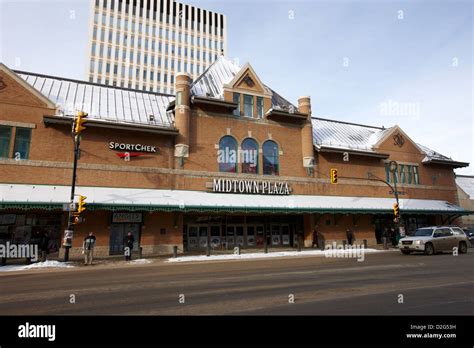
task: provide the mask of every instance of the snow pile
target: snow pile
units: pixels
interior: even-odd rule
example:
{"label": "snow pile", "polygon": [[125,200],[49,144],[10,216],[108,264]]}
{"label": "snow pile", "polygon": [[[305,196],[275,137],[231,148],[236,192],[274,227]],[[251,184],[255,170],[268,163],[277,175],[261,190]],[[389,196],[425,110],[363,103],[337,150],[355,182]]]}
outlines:
{"label": "snow pile", "polygon": [[0,267],[0,272],[16,271],[33,269],[54,268],[71,268],[75,267],[70,263],[66,263],[53,260],[47,260],[49,261],[33,263],[29,265],[26,265],[22,266],[18,265],[6,266]]}
{"label": "snow pile", "polygon": [[[313,256],[325,256],[329,257],[332,251],[333,250],[306,250],[300,252],[296,251],[292,251],[270,252],[266,254],[262,252],[256,253],[244,253],[239,255],[233,254],[217,255],[205,256],[207,255],[189,256],[185,256],[174,258],[169,258],[166,262],[179,262],[202,261],[232,260],[249,259],[274,258],[282,257]],[[384,252],[384,250],[381,250],[368,248],[364,249],[364,253],[371,253]],[[338,250],[336,251],[348,254],[353,251],[349,250]]]}
{"label": "snow pile", "polygon": [[138,260],[133,260],[128,263],[137,264],[147,264],[152,263],[152,261],[147,259],[136,259]]}

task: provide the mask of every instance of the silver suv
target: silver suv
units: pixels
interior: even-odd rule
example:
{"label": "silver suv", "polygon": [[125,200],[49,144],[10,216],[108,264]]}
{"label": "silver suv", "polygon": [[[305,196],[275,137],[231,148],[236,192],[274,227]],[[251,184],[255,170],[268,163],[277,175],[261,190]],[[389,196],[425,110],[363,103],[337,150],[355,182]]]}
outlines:
{"label": "silver suv", "polygon": [[458,248],[459,253],[466,253],[470,244],[469,240],[461,228],[450,226],[437,226],[433,227],[426,227],[417,229],[414,235],[412,236],[400,239],[398,246],[403,254],[409,254],[416,251],[424,252],[427,255],[431,255],[435,253],[444,251],[453,252],[453,248]]}

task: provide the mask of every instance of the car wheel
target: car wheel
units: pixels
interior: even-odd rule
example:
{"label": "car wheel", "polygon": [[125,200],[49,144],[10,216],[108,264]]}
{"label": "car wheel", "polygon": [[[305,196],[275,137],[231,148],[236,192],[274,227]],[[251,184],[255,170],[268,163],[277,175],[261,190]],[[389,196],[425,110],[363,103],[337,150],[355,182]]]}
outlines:
{"label": "car wheel", "polygon": [[409,255],[411,252],[408,250],[401,250],[401,252],[405,255]]}
{"label": "car wheel", "polygon": [[434,253],[434,249],[432,244],[430,243],[429,243],[425,245],[425,254],[428,255],[433,255]]}
{"label": "car wheel", "polygon": [[463,254],[467,253],[467,244],[464,242],[460,242],[459,245],[459,253]]}

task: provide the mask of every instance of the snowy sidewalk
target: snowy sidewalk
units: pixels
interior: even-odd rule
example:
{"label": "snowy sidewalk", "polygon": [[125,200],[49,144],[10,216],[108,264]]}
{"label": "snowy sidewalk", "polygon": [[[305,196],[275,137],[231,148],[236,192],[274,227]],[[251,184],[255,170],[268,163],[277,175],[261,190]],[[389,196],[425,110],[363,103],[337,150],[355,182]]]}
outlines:
{"label": "snowy sidewalk", "polygon": [[8,272],[26,270],[42,269],[49,268],[73,268],[75,267],[72,262],[68,262],[66,263],[53,260],[47,260],[49,261],[33,263],[29,265],[8,265],[0,267],[0,272]]}
{"label": "snowy sidewalk", "polygon": [[[330,257],[332,250],[304,250],[299,252],[297,251],[292,251],[270,252],[266,254],[262,252],[256,253],[243,253],[239,255],[235,254],[215,255],[208,256],[204,255],[190,256],[183,256],[175,258],[170,258],[165,262],[184,262],[207,261],[232,260],[253,259],[278,258],[281,257],[294,257],[315,256]],[[364,254],[369,253],[373,253],[386,252],[391,250],[381,250],[369,248],[367,249],[363,249]],[[349,249],[347,250],[341,250],[340,253],[349,255],[352,251]]]}

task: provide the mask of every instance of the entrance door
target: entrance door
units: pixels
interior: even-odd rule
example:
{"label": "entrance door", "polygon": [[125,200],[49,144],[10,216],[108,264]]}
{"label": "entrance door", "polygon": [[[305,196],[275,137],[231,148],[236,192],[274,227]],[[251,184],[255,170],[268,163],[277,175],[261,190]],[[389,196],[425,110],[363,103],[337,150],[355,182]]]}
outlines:
{"label": "entrance door", "polygon": [[197,249],[199,245],[198,240],[198,226],[193,225],[189,225],[191,226],[188,226],[187,235],[188,249],[191,250]]}
{"label": "entrance door", "polygon": [[271,243],[273,246],[277,246],[281,245],[281,234],[280,225],[271,225]]}
{"label": "entrance door", "polygon": [[282,244],[282,245],[287,246],[291,245],[290,244],[290,230],[289,225],[281,225]]}
{"label": "entrance door", "polygon": [[220,247],[222,242],[221,235],[221,226],[219,225],[212,225],[210,226],[210,230],[211,238],[210,236],[211,247],[214,248]]}
{"label": "entrance door", "polygon": [[199,248],[207,248],[208,227],[209,226],[199,226]]}
{"label": "entrance door", "polygon": [[231,225],[227,225],[226,228],[225,244],[226,248],[233,248],[235,244],[235,226]]}
{"label": "entrance door", "polygon": [[240,225],[236,226],[235,225],[236,238],[235,245],[238,246],[243,247],[245,238],[244,237],[244,226]]}
{"label": "entrance door", "polygon": [[264,243],[264,226],[262,225],[247,225],[247,229],[246,244],[247,247],[263,247]]}
{"label": "entrance door", "polygon": [[140,224],[112,224],[110,230],[109,253],[111,255],[116,255],[124,253],[124,240],[128,233],[128,232],[132,232],[135,241],[134,242],[133,251],[137,251],[140,246]]}

